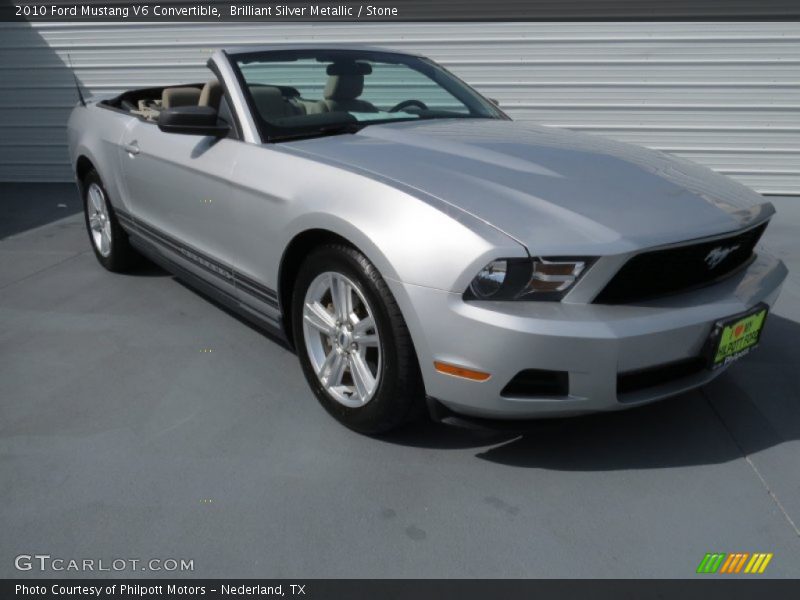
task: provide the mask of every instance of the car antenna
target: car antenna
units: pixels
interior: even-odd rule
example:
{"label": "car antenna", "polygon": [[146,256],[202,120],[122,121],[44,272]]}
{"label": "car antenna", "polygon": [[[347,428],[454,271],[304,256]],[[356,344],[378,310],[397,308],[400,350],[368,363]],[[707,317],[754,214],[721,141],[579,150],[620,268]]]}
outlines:
{"label": "car antenna", "polygon": [[69,67],[73,75],[77,93],[80,101],[80,104],[85,107],[86,103],[80,88],[79,82],[74,70],[72,63],[70,54],[67,52],[67,56]]}

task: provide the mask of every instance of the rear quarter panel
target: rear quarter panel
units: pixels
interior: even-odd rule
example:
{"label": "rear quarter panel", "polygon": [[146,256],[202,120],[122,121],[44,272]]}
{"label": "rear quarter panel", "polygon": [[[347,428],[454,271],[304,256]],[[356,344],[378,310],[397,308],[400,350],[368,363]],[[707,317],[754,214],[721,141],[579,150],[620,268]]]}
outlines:
{"label": "rear quarter panel", "polygon": [[80,157],[86,157],[93,164],[104,184],[113,205],[127,209],[118,159],[119,147],[126,128],[135,118],[120,112],[100,107],[96,103],[97,99],[92,99],[84,106],[79,105],[74,108],[67,122],[67,132],[70,161],[73,173],[77,173],[77,164]]}

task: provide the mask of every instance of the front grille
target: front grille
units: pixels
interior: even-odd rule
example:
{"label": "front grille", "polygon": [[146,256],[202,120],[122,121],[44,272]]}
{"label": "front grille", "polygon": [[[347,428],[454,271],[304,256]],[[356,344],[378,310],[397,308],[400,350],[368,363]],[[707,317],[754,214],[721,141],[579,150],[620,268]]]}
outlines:
{"label": "front grille", "polygon": [[706,363],[702,357],[691,358],[633,371],[619,373],[617,377],[617,391],[618,397],[627,394],[670,383],[695,375],[705,369]]}
{"label": "front grille", "polygon": [[593,301],[598,304],[624,304],[679,292],[710,284],[730,275],[751,260],[754,248],[766,228],[765,223],[756,227],[729,237],[671,248],[642,253],[631,258],[620,270]]}

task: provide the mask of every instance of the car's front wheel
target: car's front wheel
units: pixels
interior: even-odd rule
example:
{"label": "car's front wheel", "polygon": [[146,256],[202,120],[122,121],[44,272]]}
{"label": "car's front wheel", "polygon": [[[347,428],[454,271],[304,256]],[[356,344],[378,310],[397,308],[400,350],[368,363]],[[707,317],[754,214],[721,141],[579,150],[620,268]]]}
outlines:
{"label": "car's front wheel", "polygon": [[293,295],[292,312],[296,347],[304,373],[313,391],[326,410],[346,426],[362,433],[375,434],[390,430],[408,422],[420,414],[424,392],[413,343],[397,304],[384,280],[372,264],[359,251],[344,245],[334,244],[321,247],[311,253],[300,268]]}

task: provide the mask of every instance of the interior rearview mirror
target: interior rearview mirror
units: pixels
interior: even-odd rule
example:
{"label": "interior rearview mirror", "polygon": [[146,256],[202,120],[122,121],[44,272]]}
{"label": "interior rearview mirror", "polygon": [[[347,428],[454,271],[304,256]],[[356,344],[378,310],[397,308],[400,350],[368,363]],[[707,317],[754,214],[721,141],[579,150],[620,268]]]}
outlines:
{"label": "interior rearview mirror", "polygon": [[158,126],[163,132],[173,133],[220,137],[226,136],[229,130],[227,125],[219,124],[217,112],[214,108],[206,106],[181,106],[162,110],[159,115]]}

